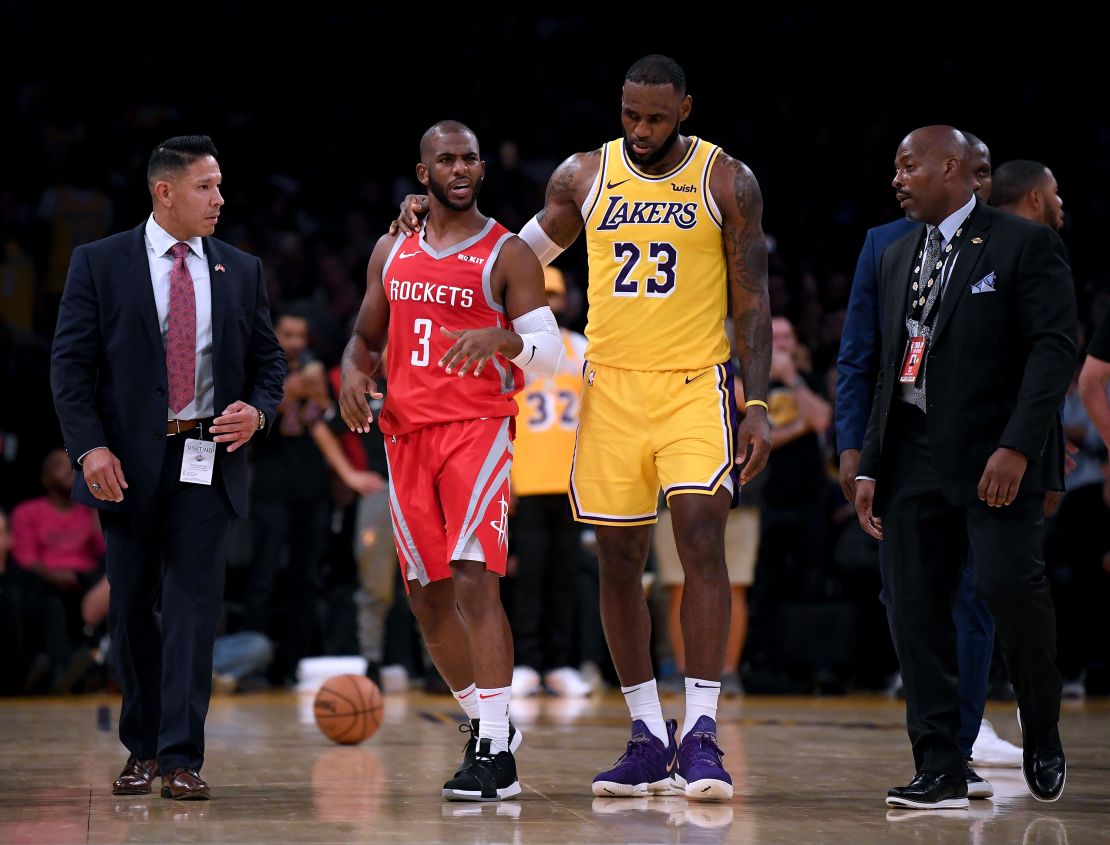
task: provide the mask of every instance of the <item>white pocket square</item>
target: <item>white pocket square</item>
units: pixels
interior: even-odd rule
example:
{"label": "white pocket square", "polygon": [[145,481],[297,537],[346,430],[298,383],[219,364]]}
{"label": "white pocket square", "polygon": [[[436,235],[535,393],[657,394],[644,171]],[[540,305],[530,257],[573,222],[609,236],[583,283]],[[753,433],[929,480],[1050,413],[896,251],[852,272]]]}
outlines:
{"label": "white pocket square", "polygon": [[971,290],[973,294],[989,292],[995,292],[996,276],[993,270],[991,273],[971,285]]}

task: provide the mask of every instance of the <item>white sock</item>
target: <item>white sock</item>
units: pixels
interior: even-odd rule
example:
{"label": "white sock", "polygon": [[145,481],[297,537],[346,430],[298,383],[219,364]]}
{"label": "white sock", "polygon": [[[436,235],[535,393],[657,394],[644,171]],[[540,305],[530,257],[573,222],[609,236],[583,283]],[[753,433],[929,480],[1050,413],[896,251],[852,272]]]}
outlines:
{"label": "white sock", "polygon": [[479,701],[476,689],[476,685],[473,683],[461,691],[452,691],[452,694],[466,713],[467,717],[473,720],[479,719]]}
{"label": "white sock", "polygon": [[479,739],[491,739],[491,750],[493,754],[508,750],[509,728],[509,705],[511,694],[511,685],[500,688],[478,689],[478,705],[480,713]]}
{"label": "white sock", "polygon": [[643,721],[649,730],[667,746],[669,741],[666,725],[663,718],[655,678],[649,681],[630,687],[621,687],[621,691],[626,700],[632,719]]}
{"label": "white sock", "polygon": [[686,704],[685,719],[680,738],[684,738],[687,732],[691,730],[701,716],[707,716],[712,719],[716,720],[717,703],[720,691],[720,680],[709,680],[687,677],[685,681],[686,695]]}

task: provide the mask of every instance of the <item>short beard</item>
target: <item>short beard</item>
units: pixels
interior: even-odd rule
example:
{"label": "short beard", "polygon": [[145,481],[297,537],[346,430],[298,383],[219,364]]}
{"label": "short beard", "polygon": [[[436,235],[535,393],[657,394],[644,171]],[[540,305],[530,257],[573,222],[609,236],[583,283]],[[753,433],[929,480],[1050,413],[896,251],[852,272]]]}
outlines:
{"label": "short beard", "polygon": [[475,206],[485,177],[479,177],[473,184],[473,188],[471,196],[468,201],[460,203],[452,199],[447,190],[430,178],[428,184],[429,191],[433,194],[440,203],[454,211],[467,211]]}
{"label": "short beard", "polygon": [[662,160],[671,150],[677,141],[680,133],[681,124],[679,120],[672,132],[656,150],[644,156],[635,153],[627,135],[624,141],[626,153],[633,163],[642,168],[651,166]]}

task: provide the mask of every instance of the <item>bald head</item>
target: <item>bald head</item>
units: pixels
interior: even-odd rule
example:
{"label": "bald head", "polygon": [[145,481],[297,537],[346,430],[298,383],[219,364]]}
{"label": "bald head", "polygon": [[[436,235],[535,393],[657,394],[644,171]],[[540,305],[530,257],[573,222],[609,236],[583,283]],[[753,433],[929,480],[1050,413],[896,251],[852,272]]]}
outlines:
{"label": "bald head", "polygon": [[427,129],[420,139],[420,161],[427,161],[437,140],[446,136],[454,134],[464,134],[469,136],[473,139],[475,151],[478,147],[476,135],[470,128],[458,121],[452,120],[442,120]]}
{"label": "bald head", "polygon": [[977,185],[972,160],[972,148],[963,134],[951,126],[937,125],[917,129],[905,137],[899,146],[895,159],[896,175],[892,182],[898,199],[908,218],[936,225],[969,201]]}
{"label": "bald head", "polygon": [[969,150],[969,144],[965,135],[954,127],[945,125],[935,125],[917,129],[910,133],[903,141],[903,147],[910,145],[916,146],[922,155],[932,155],[943,158],[953,157],[960,158],[966,158]]}

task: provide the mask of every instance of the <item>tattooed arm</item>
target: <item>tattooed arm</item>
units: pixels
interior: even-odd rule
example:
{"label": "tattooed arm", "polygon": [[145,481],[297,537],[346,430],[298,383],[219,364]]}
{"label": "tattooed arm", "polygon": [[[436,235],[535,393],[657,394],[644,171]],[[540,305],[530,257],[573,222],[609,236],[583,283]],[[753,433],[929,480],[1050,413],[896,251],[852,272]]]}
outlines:
{"label": "tattooed arm", "polygon": [[571,245],[583,229],[582,206],[597,175],[601,159],[601,149],[590,152],[574,154],[564,161],[551,176],[546,190],[545,205],[536,217],[545,234],[560,247],[565,248]]}
{"label": "tattooed arm", "polygon": [[[758,182],[748,167],[722,152],[713,166],[709,187],[724,219],[722,235],[731,297],[736,345],[746,398],[766,401],[767,396],[771,354],[771,324],[767,272],[767,247],[761,223],[763,203]],[[766,410],[760,405],[753,405],[746,409],[738,434],[737,463],[743,465],[741,483],[747,482],[764,468],[770,449],[770,436]]]}

